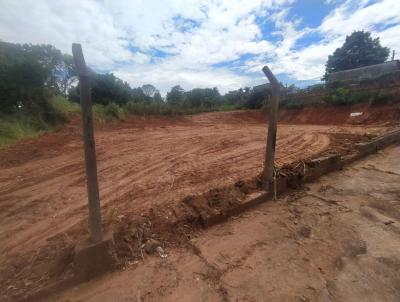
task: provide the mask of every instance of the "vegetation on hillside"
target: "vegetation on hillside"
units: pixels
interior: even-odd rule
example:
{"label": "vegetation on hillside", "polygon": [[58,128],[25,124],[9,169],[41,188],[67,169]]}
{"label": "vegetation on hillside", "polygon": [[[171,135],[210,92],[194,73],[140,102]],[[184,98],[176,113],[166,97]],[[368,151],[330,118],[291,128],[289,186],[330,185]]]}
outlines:
{"label": "vegetation on hillside", "polygon": [[54,95],[66,95],[66,86],[67,88],[73,72],[71,56],[63,55],[60,51],[49,45],[35,45],[25,44],[23,45],[0,42],[0,146],[8,144],[18,139],[31,136],[39,131],[47,129],[58,122],[64,120],[64,116],[52,106],[51,101]]}

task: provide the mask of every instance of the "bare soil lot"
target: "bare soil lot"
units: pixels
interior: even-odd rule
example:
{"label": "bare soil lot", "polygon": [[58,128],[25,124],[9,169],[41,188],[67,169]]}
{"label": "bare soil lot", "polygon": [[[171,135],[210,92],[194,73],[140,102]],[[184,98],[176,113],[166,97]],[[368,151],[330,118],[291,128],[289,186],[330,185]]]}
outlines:
{"label": "bare soil lot", "polygon": [[340,171],[332,173],[309,185],[305,189],[283,196],[276,201],[265,203],[224,223],[199,232],[190,242],[191,248],[178,248],[168,249],[168,257],[163,259],[158,256],[146,256],[144,261],[130,263],[125,270],[109,274],[56,295],[47,301],[71,302],[76,301],[169,301],[288,301],[292,302],[317,301],[366,301],[371,302],[400,300],[400,257],[398,252],[400,248],[400,190],[398,184],[400,180],[400,166],[398,162],[400,147],[396,146],[381,151]]}
{"label": "bare soil lot", "polygon": [[[127,121],[96,127],[96,137],[100,190],[102,209],[106,226],[117,222],[122,219],[126,211],[135,211],[139,214],[149,209],[180,202],[186,196],[200,193],[256,176],[262,169],[267,129],[265,119],[260,112],[245,112],[211,113],[179,118],[132,118]],[[24,141],[0,152],[0,281],[7,294],[22,291],[40,277],[44,284],[50,276],[48,269],[36,264],[50,262],[53,252],[72,246],[86,235],[87,204],[82,144],[79,120],[73,118],[67,126],[53,133],[45,134],[37,139]],[[279,165],[333,150],[344,151],[356,142],[364,141],[390,130],[393,126],[380,124],[336,126],[332,125],[281,124],[278,131],[277,161]],[[15,283],[15,276],[22,280],[20,284]]]}

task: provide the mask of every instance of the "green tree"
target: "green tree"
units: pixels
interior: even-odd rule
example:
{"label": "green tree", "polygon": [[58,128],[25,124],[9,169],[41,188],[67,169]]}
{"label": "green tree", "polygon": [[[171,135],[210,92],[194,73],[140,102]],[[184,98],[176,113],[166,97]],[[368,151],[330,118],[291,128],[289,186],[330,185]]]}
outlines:
{"label": "green tree", "polygon": [[251,109],[257,109],[262,107],[266,101],[268,94],[268,90],[266,89],[255,89],[257,90],[252,89],[250,92],[250,93],[246,102],[245,101],[244,107]]}
{"label": "green tree", "polygon": [[0,56],[7,60],[32,60],[39,64],[43,69],[47,71],[45,83],[46,88],[57,94],[61,94],[66,96],[68,89],[76,78],[76,73],[74,68],[72,56],[60,53],[62,52],[51,45],[14,44],[0,41]]}
{"label": "green tree", "polygon": [[49,113],[48,98],[46,83],[50,72],[48,67],[33,56],[21,45],[2,42],[0,42],[0,112],[10,113],[18,111],[24,111],[32,113]]}
{"label": "green tree", "polygon": [[45,103],[47,100],[45,89],[45,82],[47,75],[47,70],[42,67],[39,63],[31,59],[24,58],[20,60],[8,60],[0,59],[0,110],[4,112],[12,112],[17,110],[17,109],[29,111],[40,111],[41,108],[45,107]]}
{"label": "green tree", "polygon": [[185,100],[185,93],[182,87],[178,85],[173,87],[172,87],[170,92],[167,93],[167,98],[166,96],[167,102],[168,104],[173,105],[183,105]]}
{"label": "green tree", "polygon": [[156,87],[152,86],[154,85],[148,84],[146,84],[141,87],[141,88],[144,94],[149,97],[152,98],[157,91]]}
{"label": "green tree", "polygon": [[220,94],[217,88],[216,87],[214,88],[196,88],[189,91],[185,93],[185,98],[188,105],[192,107],[206,107],[210,108],[217,105],[221,98]]}
{"label": "green tree", "polygon": [[146,103],[150,102],[150,98],[147,96],[145,94],[141,88],[139,87],[137,88],[133,88],[131,91],[131,98],[133,102],[138,103]]}
{"label": "green tree", "polygon": [[128,102],[131,96],[131,89],[128,83],[123,81],[115,76],[111,73],[107,74],[94,74],[92,77],[92,94],[93,102],[105,105],[112,102],[119,103],[124,103]]}
{"label": "green tree", "polygon": [[356,68],[369,65],[382,63],[386,61],[390,52],[389,48],[381,46],[379,38],[372,38],[370,32],[360,31],[356,31],[346,37],[345,42],[341,47],[336,49],[334,53],[328,57],[324,78],[322,79],[326,80],[328,75],[333,72]]}
{"label": "green tree", "polygon": [[154,102],[159,104],[164,102],[163,101],[163,100],[161,95],[159,91],[157,91],[154,93],[153,100]]}
{"label": "green tree", "polygon": [[225,103],[232,105],[237,105],[241,106],[245,104],[248,100],[250,96],[251,92],[251,91],[250,87],[244,87],[246,88],[241,88],[237,90],[230,91],[223,96],[222,98]]}
{"label": "green tree", "polygon": [[[128,101],[132,99],[132,90],[128,83],[121,80],[111,73],[105,74],[98,74],[92,71],[91,71],[90,75],[91,81],[92,99],[94,103],[105,105],[112,103],[121,104],[127,103]],[[70,100],[74,101],[79,102],[79,85],[70,89],[68,94]]]}

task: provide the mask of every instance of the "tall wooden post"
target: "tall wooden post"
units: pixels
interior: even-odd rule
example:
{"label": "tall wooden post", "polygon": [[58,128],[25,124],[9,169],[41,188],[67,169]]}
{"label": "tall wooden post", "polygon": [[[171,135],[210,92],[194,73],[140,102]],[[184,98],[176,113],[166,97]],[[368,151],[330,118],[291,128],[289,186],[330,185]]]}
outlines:
{"label": "tall wooden post", "polygon": [[92,113],[91,94],[90,81],[81,46],[82,45],[73,43],[72,46],[72,51],[77,72],[79,77],[80,91],[80,98],[82,114],[84,146],[86,170],[87,186],[88,198],[90,235],[92,243],[100,242],[102,238],[102,228],[99,195],[97,172],[96,156]]}
{"label": "tall wooden post", "polygon": [[267,66],[264,66],[262,70],[269,81],[271,85],[272,91],[271,99],[268,117],[269,121],[268,130],[267,142],[263,175],[265,188],[272,192],[276,195],[274,183],[274,172],[275,150],[276,143],[277,125],[278,112],[280,93],[280,88],[279,83],[273,74]]}

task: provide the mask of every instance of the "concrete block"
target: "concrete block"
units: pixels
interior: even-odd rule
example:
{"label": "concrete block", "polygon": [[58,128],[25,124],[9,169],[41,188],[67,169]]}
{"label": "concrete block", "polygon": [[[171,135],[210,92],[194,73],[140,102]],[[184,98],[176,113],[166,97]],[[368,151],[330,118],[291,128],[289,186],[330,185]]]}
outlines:
{"label": "concrete block", "polygon": [[383,148],[389,145],[400,141],[400,131],[398,130],[397,130],[390,133],[380,136],[369,142],[356,144],[356,148],[362,156],[365,156],[374,153]]}
{"label": "concrete block", "polygon": [[342,167],[341,160],[341,156],[337,154],[333,154],[335,155],[331,155],[314,159],[309,163],[307,165],[305,176],[305,182],[309,182],[314,180],[325,174],[333,171],[338,170]]}
{"label": "concrete block", "polygon": [[74,262],[74,272],[77,279],[81,281],[87,281],[108,271],[115,269],[117,265],[117,260],[113,238],[113,234],[111,232],[103,235],[103,237],[101,241],[97,243],[92,243],[89,239],[77,245],[75,249]]}

